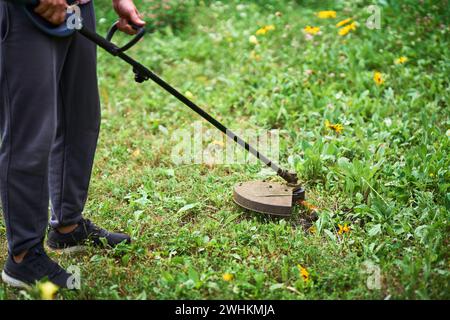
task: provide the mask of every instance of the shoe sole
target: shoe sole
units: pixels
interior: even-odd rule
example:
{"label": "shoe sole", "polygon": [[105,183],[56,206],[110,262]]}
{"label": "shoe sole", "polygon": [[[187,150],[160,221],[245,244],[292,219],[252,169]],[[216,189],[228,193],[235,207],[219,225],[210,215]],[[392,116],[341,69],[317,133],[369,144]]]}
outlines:
{"label": "shoe sole", "polygon": [[24,282],[13,277],[9,275],[3,270],[2,273],[2,280],[8,285],[15,288],[30,289],[31,289],[31,286]]}
{"label": "shoe sole", "polygon": [[48,246],[52,251],[60,253],[71,254],[83,252],[87,250],[87,246],[74,246],[63,248],[55,248]]}

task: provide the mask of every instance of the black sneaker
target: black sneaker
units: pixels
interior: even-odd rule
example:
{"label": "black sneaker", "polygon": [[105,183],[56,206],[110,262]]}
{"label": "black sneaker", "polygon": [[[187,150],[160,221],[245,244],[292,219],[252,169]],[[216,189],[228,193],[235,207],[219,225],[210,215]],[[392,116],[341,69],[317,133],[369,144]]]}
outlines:
{"label": "black sneaker", "polygon": [[22,262],[17,264],[13,259],[12,255],[9,254],[2,273],[2,280],[7,284],[13,287],[20,288],[29,288],[37,282],[45,278],[56,285],[61,288],[68,288],[68,279],[72,275],[68,273],[55,262],[48,257],[41,242],[39,244],[29,249]]}
{"label": "black sneaker", "polygon": [[76,229],[69,233],[65,234],[61,233],[54,228],[51,228],[48,234],[47,245],[52,249],[67,252],[75,252],[83,250],[89,243],[91,243],[96,246],[104,247],[106,245],[112,247],[114,247],[122,242],[129,243],[132,241],[128,235],[119,233],[111,233],[95,225],[88,219],[82,219]]}

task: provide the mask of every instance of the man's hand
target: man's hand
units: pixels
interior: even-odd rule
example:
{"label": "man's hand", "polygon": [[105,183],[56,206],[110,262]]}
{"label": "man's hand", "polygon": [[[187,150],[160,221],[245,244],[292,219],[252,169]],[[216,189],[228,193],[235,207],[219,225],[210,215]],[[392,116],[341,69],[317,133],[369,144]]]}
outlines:
{"label": "man's hand", "polygon": [[35,12],[50,22],[56,25],[62,24],[65,20],[67,7],[68,7],[66,0],[40,0],[39,5],[35,8]]}
{"label": "man's hand", "polygon": [[136,8],[132,0],[113,0],[113,5],[115,10],[119,17],[118,29],[128,34],[136,34],[137,31],[133,29],[130,23],[139,26],[144,26],[146,22],[141,19],[141,15]]}

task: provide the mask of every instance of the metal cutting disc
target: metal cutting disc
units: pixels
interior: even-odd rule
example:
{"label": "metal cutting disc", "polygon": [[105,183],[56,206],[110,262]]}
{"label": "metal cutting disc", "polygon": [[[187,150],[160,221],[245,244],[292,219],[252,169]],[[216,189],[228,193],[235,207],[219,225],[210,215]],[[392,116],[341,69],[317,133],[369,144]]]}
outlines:
{"label": "metal cutting disc", "polygon": [[233,197],[235,202],[240,206],[249,210],[261,213],[282,216],[287,216],[291,214],[293,206],[297,200],[304,200],[304,190],[298,187],[288,186],[285,184],[274,182],[256,181],[238,183],[235,187]]}

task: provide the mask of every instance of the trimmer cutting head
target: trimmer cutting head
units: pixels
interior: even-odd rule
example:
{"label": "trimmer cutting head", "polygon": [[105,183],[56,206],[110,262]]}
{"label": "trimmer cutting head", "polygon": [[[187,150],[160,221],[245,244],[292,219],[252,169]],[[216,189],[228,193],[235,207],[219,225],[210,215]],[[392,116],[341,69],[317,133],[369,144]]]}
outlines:
{"label": "trimmer cutting head", "polygon": [[304,189],[298,186],[290,186],[284,183],[271,182],[265,181],[252,181],[239,183],[235,186],[233,196],[235,203],[244,208],[253,211],[266,214],[281,216],[288,216],[292,214],[292,210],[295,205],[305,199],[305,193]]}

